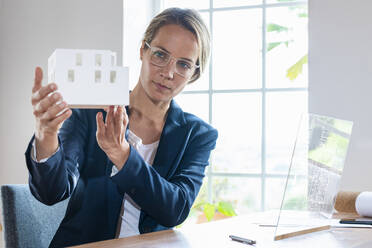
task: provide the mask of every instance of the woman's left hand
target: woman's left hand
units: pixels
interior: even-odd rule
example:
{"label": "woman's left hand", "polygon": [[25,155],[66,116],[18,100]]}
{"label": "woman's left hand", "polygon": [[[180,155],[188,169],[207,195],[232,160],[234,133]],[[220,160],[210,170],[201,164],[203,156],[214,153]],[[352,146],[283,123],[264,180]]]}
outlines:
{"label": "woman's left hand", "polygon": [[115,110],[114,106],[110,106],[107,111],[106,119],[104,123],[103,119],[103,115],[100,111],[96,116],[97,128],[96,136],[98,144],[117,168],[119,170],[123,167],[129,156],[130,151],[130,147],[125,137],[125,133],[128,123],[128,116],[126,112],[125,107],[119,105]]}

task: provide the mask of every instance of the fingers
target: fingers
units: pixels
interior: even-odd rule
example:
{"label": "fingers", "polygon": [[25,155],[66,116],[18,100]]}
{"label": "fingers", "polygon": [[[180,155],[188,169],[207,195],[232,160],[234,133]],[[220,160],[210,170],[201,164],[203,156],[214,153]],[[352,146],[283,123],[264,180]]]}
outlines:
{"label": "fingers", "polygon": [[[39,134],[40,138],[42,136],[51,135],[53,136],[57,134],[60,127],[62,123],[72,115],[72,110],[67,107],[67,102],[62,102],[62,97],[60,93],[56,93],[57,86],[54,82],[45,86],[42,86],[43,75],[43,71],[40,67],[36,67],[35,72],[34,84],[32,88],[32,92],[31,101],[33,108],[33,113],[35,117],[36,123],[36,130],[35,134]],[[58,105],[57,102],[61,102]]]}
{"label": "fingers", "polygon": [[[126,127],[129,121],[128,114],[127,116],[126,108],[123,106],[121,106],[123,111],[122,110],[123,118],[123,125]],[[108,107],[103,108],[103,109],[107,114],[110,108],[110,106]]]}
{"label": "fingers", "polygon": [[114,135],[114,106],[110,106],[106,114],[106,118],[105,122],[106,130],[107,131],[106,134]]}
{"label": "fingers", "polygon": [[103,121],[103,115],[100,111],[99,113],[97,113],[96,117],[97,129],[96,136],[98,139],[102,139],[105,135],[106,130],[105,125],[105,123]]}
{"label": "fingers", "polygon": [[126,130],[126,128],[129,122],[129,118],[127,114],[126,109],[127,108],[123,107],[123,124]]}
{"label": "fingers", "polygon": [[62,123],[64,121],[70,117],[72,113],[72,110],[70,109],[66,109],[66,111],[59,115],[50,122],[50,126],[55,127],[56,127]]}
{"label": "fingers", "polygon": [[[47,111],[43,114],[43,118],[47,120],[49,120],[53,119],[67,107],[67,103],[64,101],[63,101],[58,104],[56,104],[52,105],[52,104],[47,107]],[[54,99],[53,99],[53,101],[59,101]],[[49,107],[50,106],[52,107]]]}
{"label": "fingers", "polygon": [[114,126],[116,135],[117,134],[121,134],[122,132],[124,116],[123,115],[123,107],[118,105],[117,110],[115,113],[115,121]]}
{"label": "fingers", "polygon": [[35,71],[35,75],[34,84],[32,89],[32,93],[34,93],[39,90],[42,86],[42,82],[43,74],[42,69],[40,67],[36,67]]}
{"label": "fingers", "polygon": [[[101,130],[105,129],[105,138],[113,140],[119,139],[120,141],[125,135],[125,131],[128,121],[128,117],[125,110],[123,106],[119,106],[117,107],[113,106],[109,106],[107,110],[105,122],[103,122],[103,116],[102,118],[102,122],[98,122],[99,119],[97,119],[97,130],[99,127]],[[97,114],[97,118],[99,117]]]}
{"label": "fingers", "polygon": [[32,97],[32,105],[35,105],[40,101],[47,96],[52,92],[56,90],[57,90],[57,85],[54,83],[52,83],[40,88],[35,92],[33,92]]}
{"label": "fingers", "polygon": [[[48,112],[50,107],[51,108],[55,107],[56,103],[62,100],[62,97],[60,93],[54,93],[49,96],[44,97],[41,101],[37,101],[39,102],[34,106],[34,115],[37,116],[38,116],[46,112],[47,110]],[[52,115],[48,117],[50,119],[56,117]],[[56,115],[58,113],[57,111]],[[63,109],[58,109],[61,110]],[[51,112],[50,114],[52,114]]]}

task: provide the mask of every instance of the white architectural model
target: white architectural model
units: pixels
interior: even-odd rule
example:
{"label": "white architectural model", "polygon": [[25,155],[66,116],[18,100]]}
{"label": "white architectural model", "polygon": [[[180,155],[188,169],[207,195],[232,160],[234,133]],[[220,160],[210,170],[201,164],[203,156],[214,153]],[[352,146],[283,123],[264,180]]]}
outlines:
{"label": "white architectural model", "polygon": [[129,105],[129,71],[128,67],[122,67],[116,66],[116,53],[108,50],[92,50],[70,49],[56,49],[48,60],[48,83],[55,82],[58,86],[58,90],[62,95],[63,99],[67,102],[70,108],[100,108],[111,105]]}

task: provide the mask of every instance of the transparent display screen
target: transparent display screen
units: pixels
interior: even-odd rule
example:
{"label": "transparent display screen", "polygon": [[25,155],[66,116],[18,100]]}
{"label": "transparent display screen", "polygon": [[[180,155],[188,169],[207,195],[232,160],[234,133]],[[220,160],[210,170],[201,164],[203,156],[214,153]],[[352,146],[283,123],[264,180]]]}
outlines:
{"label": "transparent display screen", "polygon": [[282,202],[279,214],[275,235],[275,239],[280,239],[291,233],[323,230],[330,223],[329,220],[332,214],[336,196],[338,192],[352,129],[352,122],[337,119],[329,117],[311,114],[307,114],[302,116],[297,135],[289,168]]}

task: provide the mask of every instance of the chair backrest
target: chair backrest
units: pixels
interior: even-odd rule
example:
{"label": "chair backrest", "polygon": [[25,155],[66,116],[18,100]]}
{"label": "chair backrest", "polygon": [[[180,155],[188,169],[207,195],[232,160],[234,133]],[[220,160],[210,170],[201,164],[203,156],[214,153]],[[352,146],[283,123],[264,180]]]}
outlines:
{"label": "chair backrest", "polygon": [[1,194],[3,218],[3,223],[5,247],[17,248],[26,247],[48,247],[55,233],[65,214],[68,201],[68,199],[52,206],[48,206],[36,200],[31,193],[28,185],[1,185]]}

